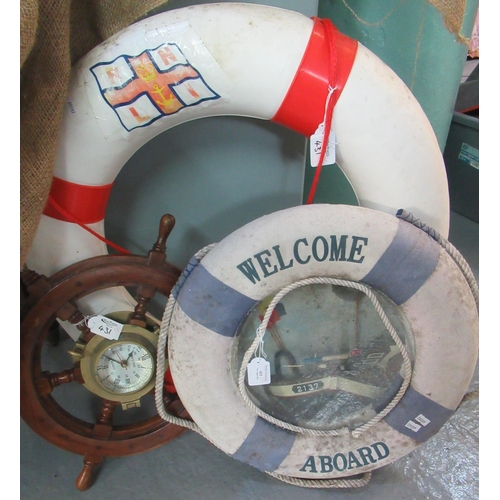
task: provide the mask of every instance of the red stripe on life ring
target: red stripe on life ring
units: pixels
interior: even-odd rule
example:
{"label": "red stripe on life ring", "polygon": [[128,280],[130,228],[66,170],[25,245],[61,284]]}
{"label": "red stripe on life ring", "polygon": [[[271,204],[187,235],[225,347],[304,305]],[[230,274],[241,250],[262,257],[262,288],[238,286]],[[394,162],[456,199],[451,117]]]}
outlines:
{"label": "red stripe on life ring", "polygon": [[[325,112],[325,105],[328,93],[331,58],[328,41],[322,19],[315,18],[313,30],[301,63],[292,83],[279,109],[271,121],[278,123],[309,137],[315,132],[319,124],[323,121]],[[348,78],[355,59],[358,45],[357,41],[342,34],[335,28],[335,44],[337,52],[337,78],[335,84],[336,89],[332,96],[335,104],[338,100]]]}
{"label": "red stripe on life ring", "polygon": [[[91,186],[72,183],[54,176],[49,196],[61,207],[69,214],[80,223],[87,224],[98,222],[104,219],[107,205],[113,184],[101,186]],[[60,212],[52,203],[47,203],[44,210],[44,215],[66,222],[75,222]]]}

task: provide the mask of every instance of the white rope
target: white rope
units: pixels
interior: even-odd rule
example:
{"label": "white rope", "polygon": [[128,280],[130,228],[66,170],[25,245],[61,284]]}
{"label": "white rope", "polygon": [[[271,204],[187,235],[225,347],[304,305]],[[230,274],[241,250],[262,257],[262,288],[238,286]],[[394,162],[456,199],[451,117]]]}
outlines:
{"label": "white rope", "polygon": [[404,380],[398,392],[390,403],[385,408],[366,423],[352,431],[352,436],[357,438],[387,415],[398,403],[404,394],[411,381],[411,361],[406,347],[399,337],[378,300],[371,290],[361,283],[334,278],[320,277],[314,277],[297,281],[281,289],[274,297],[268,306],[257,332],[254,340],[245,353],[239,373],[238,386],[241,397],[249,408],[264,419],[277,426],[297,433],[316,436],[337,436],[341,433],[345,433],[348,429],[337,430],[333,429],[327,430],[311,429],[294,425],[271,416],[257,407],[249,397],[245,383],[246,372],[250,359],[264,337],[269,320],[275,307],[285,295],[298,288],[309,285],[318,284],[328,284],[352,288],[365,293],[371,301],[377,313],[403,356],[404,370]]}
{"label": "white rope", "polygon": [[[299,287],[314,284],[330,284],[354,288],[366,294],[371,301],[385,326],[403,356],[405,374],[403,382],[398,392],[389,405],[370,420],[353,431],[351,435],[356,438],[386,416],[400,401],[411,381],[411,362],[407,351],[376,297],[370,289],[360,283],[332,278],[315,277],[295,282],[279,291],[269,305],[252,344],[244,356],[239,375],[238,386],[241,395],[246,404],[257,414],[266,420],[278,426],[298,433],[314,435],[339,435],[339,431],[335,430],[322,431],[293,425],[270,416],[255,406],[248,396],[246,387],[244,383],[246,371],[250,358],[265,334],[271,315],[279,301],[289,292]],[[195,422],[169,414],[166,410],[163,399],[163,386],[166,360],[167,340],[173,312],[176,302],[176,294],[172,293],[169,298],[163,315],[158,342],[155,394],[156,407],[160,417],[168,422],[191,430],[198,433],[219,449],[221,448],[205,435]],[[434,230],[430,228],[407,212],[400,210],[397,216],[411,223],[429,234],[445,249],[459,267],[469,285],[479,310],[478,286],[470,267],[458,250]],[[365,486],[371,480],[371,471],[364,474],[359,478],[319,479],[306,479],[282,475],[268,471],[267,474],[285,483],[308,488],[356,488]],[[216,244],[212,244],[200,250],[194,257],[199,262]],[[185,271],[176,285],[177,293],[191,271]],[[470,397],[477,397],[478,391],[470,393]],[[470,399],[466,393],[462,402]]]}
{"label": "white rope", "polygon": [[[186,428],[195,432],[201,435],[215,446],[220,449],[219,445],[206,436],[200,428],[195,422],[172,415],[168,413],[165,407],[163,397],[163,384],[166,361],[165,357],[169,330],[174,309],[176,302],[176,293],[172,293],[169,297],[162,319],[158,341],[155,393],[155,402],[158,413],[162,419],[172,424]],[[283,475],[272,472],[265,472],[269,475],[282,482],[300,487],[313,488],[356,488],[365,486],[370,480],[371,476],[371,472],[363,474],[359,479],[343,478],[327,480],[322,480],[297,478]],[[194,257],[199,262],[216,244],[212,244],[199,251]],[[177,291],[188,276],[190,271],[185,272],[176,285]],[[266,325],[268,324],[272,310],[267,314]]]}
{"label": "white rope", "polygon": [[267,472],[267,474],[285,483],[297,486],[309,488],[336,488],[340,489],[345,488],[358,488],[366,486],[369,482],[371,478],[371,472],[364,473],[360,478],[354,479],[349,478],[327,479],[309,479],[287,476],[271,472]]}
{"label": "white rope", "polygon": [[477,282],[471,269],[465,258],[460,253],[453,245],[438,232],[417,218],[411,213],[402,209],[397,212],[396,216],[420,229],[428,234],[445,249],[460,269],[466,280],[472,292],[476,305],[477,310],[479,311],[479,294]]}
{"label": "white rope", "polygon": [[[426,224],[416,217],[410,212],[400,209],[395,216],[411,224],[425,232],[444,248],[459,268],[467,282],[474,298],[477,311],[479,311],[479,292],[477,282],[473,273],[467,261],[455,247],[437,231]],[[479,398],[479,389],[465,394],[459,406],[470,399]]]}

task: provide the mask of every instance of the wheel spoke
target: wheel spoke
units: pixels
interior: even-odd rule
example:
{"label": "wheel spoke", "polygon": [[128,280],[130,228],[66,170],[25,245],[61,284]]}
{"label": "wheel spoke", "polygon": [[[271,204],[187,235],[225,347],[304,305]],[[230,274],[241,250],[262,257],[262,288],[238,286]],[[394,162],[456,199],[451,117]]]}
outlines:
{"label": "wheel spoke", "polygon": [[98,465],[102,462],[103,458],[102,456],[93,454],[86,454],[84,457],[84,465],[82,470],[76,480],[75,483],[76,488],[81,491],[85,491],[90,488],[93,484],[95,479],[95,470]]}
{"label": "wheel spoke", "polygon": [[98,437],[108,437],[112,434],[113,418],[113,414],[119,403],[103,399],[102,403],[101,412],[98,416],[96,420],[96,424],[94,428],[94,435]]}
{"label": "wheel spoke", "polygon": [[[171,216],[162,217],[158,239],[147,256],[131,255],[111,255],[89,258],[71,265],[49,277],[37,273],[25,267],[22,272],[22,285],[27,295],[22,305],[20,373],[21,393],[21,416],[34,431],[49,442],[68,451],[85,456],[84,469],[76,487],[80,489],[88,488],[92,470],[102,457],[131,455],[152,449],[173,439],[186,430],[166,422],[158,415],[144,416],[144,412],[132,412],[123,418],[131,423],[119,424],[122,415],[114,415],[115,409],[123,403],[109,400],[107,395],[100,395],[90,389],[86,373],[84,380],[82,360],[89,366],[94,362],[91,358],[95,339],[102,340],[99,336],[91,332],[78,305],[79,300],[93,293],[120,286],[138,289],[135,319],[139,321],[147,319],[146,332],[138,332],[132,327],[130,334],[139,335],[142,340],[151,342],[153,352],[157,334],[156,323],[150,319],[146,310],[155,295],[167,297],[181,273],[179,269],[166,262],[166,239],[173,227],[175,219]],[[80,334],[69,352],[73,362],[72,369],[59,365],[57,353],[48,351],[57,346],[58,342],[49,342],[51,330],[63,322],[69,322],[77,327]],[[98,395],[102,405],[88,421],[77,416],[80,409],[73,405],[76,396],[87,402],[87,391]],[[173,411],[182,412],[183,406],[174,394],[165,401]],[[123,311],[122,323],[132,323],[130,312]],[[64,385],[69,389],[58,392],[56,388]],[[69,397],[70,408],[64,408]],[[61,342],[59,349],[67,349]],[[107,315],[112,319],[113,311]],[[80,383],[86,389],[81,391]]]}
{"label": "wheel spoke", "polygon": [[[153,269],[162,269],[166,260],[166,241],[174,227],[175,223],[175,219],[171,214],[166,214],[161,217],[159,227],[158,236],[156,241],[148,255],[147,266]],[[154,296],[157,289],[153,286],[144,284],[138,287],[136,300],[137,304],[129,319],[129,323],[143,327],[146,327],[147,323],[146,313],[149,302]]]}
{"label": "wheel spoke", "polygon": [[129,320],[129,324],[138,325],[136,326],[146,327],[147,323],[147,319],[146,315],[147,311],[147,307],[150,301],[151,297],[145,296],[148,290],[144,290],[148,287],[143,287],[139,287],[136,299],[137,303],[132,314],[131,315]]}
{"label": "wheel spoke", "polygon": [[42,376],[35,381],[35,384],[38,391],[39,395],[44,396],[50,394],[53,390],[55,388],[65,384],[76,382],[80,384],[84,383],[81,373],[78,367],[74,367],[74,368],[57,373],[51,373],[46,371],[42,372]]}

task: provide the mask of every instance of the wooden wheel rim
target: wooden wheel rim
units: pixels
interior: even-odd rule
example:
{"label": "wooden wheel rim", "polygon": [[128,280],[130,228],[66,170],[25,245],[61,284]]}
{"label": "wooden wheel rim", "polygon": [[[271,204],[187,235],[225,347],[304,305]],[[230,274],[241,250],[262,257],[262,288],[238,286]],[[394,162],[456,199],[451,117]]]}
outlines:
{"label": "wooden wheel rim", "polygon": [[[166,263],[162,270],[147,267],[147,257],[133,256],[105,256],[80,262],[69,267],[50,278],[51,289],[26,312],[21,322],[20,363],[21,416],[34,432],[53,444],[68,451],[84,455],[92,451],[103,456],[119,456],[130,455],[146,451],[162,445],[181,434],[185,429],[168,423],[156,415],[137,424],[113,425],[111,435],[106,440],[93,436],[94,425],[75,417],[61,407],[51,395],[40,396],[36,386],[36,379],[41,376],[40,352],[49,327],[55,320],[55,312],[70,300],[75,300],[96,291],[115,286],[134,286],[142,284],[152,285],[157,288],[157,293],[168,295],[180,272],[176,268]],[[178,400],[171,403],[171,411],[178,412],[184,410]]]}

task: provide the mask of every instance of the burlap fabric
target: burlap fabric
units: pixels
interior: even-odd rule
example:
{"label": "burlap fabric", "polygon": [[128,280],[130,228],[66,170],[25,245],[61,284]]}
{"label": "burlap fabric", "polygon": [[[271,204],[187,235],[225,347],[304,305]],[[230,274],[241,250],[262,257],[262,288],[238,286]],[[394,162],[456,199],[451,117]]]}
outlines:
{"label": "burlap fabric", "polygon": [[469,38],[463,36],[461,32],[464,18],[466,10],[467,0],[429,0],[430,3],[440,12],[445,26],[449,32],[455,35],[457,41],[465,45],[469,45]]}
{"label": "burlap fabric", "polygon": [[165,4],[167,0],[20,0],[20,65],[21,69],[20,142],[20,258],[23,265],[35,234],[50,188],[57,145],[57,140],[66,98],[71,66],[90,50],[113,34]]}
{"label": "burlap fabric", "polygon": [[[20,54],[21,74],[20,135],[20,226],[21,266],[23,265],[32,242],[50,189],[58,135],[66,98],[71,66],[90,50],[116,32],[165,4],[168,0],[20,0]],[[462,42],[466,43],[460,33],[465,11],[466,0],[429,0],[442,14],[445,26]]]}

